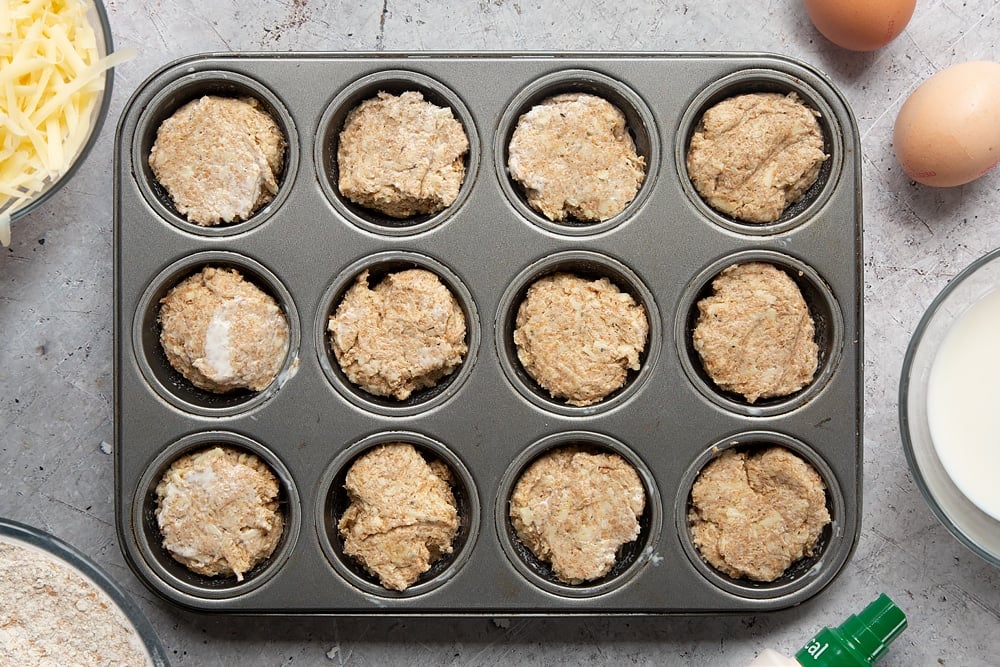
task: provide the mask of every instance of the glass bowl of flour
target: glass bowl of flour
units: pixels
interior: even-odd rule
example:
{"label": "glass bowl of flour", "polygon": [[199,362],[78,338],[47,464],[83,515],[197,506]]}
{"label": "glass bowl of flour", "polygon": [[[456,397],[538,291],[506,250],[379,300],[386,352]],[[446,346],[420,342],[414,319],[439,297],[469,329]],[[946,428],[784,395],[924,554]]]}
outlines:
{"label": "glass bowl of flour", "polygon": [[152,627],[126,592],[95,564],[78,550],[46,533],[26,525],[0,518],[0,663],[15,665],[47,664],[70,665],[110,664],[158,667],[167,667],[169,663]]}

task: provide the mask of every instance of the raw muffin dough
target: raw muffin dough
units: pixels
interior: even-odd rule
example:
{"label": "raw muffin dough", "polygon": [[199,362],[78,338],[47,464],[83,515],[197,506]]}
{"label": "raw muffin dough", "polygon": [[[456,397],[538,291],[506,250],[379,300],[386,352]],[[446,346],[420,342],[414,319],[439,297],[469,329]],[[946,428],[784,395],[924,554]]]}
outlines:
{"label": "raw muffin dough", "polygon": [[420,92],[408,91],[398,96],[383,92],[363,102],[349,113],[340,134],[337,154],[340,192],[351,201],[394,218],[405,218],[421,214],[434,214],[454,203],[465,176],[464,158],[470,146],[461,122],[455,119],[451,109],[439,107],[425,100]]}
{"label": "raw muffin dough", "polygon": [[374,288],[369,286],[367,271],[363,272],[347,292],[328,323],[333,351],[342,370],[350,381],[369,393],[404,400],[416,390],[432,387],[460,366],[467,351],[465,316],[455,297],[433,272],[422,269],[410,269],[386,275]]}
{"label": "raw muffin dough", "polygon": [[712,282],[714,294],[698,302],[699,315],[693,334],[693,343],[709,376],[722,389],[743,395],[749,403],[764,398],[785,396],[801,389],[812,381],[818,362],[818,347],[814,339],[814,321],[797,285],[785,272],[768,263],[752,262],[727,267]]}
{"label": "raw muffin dough", "polygon": [[571,406],[586,406],[599,401],[625,384],[628,370],[638,370],[648,334],[648,323],[645,308],[605,278],[591,280],[567,273],[556,273],[537,280],[531,285],[518,309],[513,337],[519,359],[526,372],[553,397],[565,399]]}
{"label": "raw muffin dough", "polygon": [[167,470],[156,487],[157,505],[155,513],[165,547],[173,558],[194,572],[209,576],[236,574],[237,581],[242,581],[244,573],[269,557],[278,545],[283,529],[283,518],[279,508],[279,485],[270,468],[254,454],[227,447],[214,447],[178,458]]}
{"label": "raw muffin dough", "polygon": [[692,488],[689,522],[693,543],[708,563],[728,576],[766,582],[773,581],[782,575],[791,564],[812,553],[825,526],[831,522],[826,505],[825,486],[813,467],[784,448],[771,447],[751,454],[731,449],[726,450],[702,470]]}
{"label": "raw muffin dough", "polygon": [[177,284],[161,301],[159,319],[161,327],[160,341],[169,363],[195,386],[214,393],[223,393],[239,389],[262,390],[276,377],[284,362],[289,347],[289,328],[285,316],[273,298],[246,280],[234,269],[207,267]]}
{"label": "raw muffin dough", "polygon": [[754,93],[726,99],[706,111],[692,136],[687,157],[688,174],[699,194],[715,209],[736,219],[754,223],[776,222],[788,205],[799,200],[817,178],[822,164],[826,158],[822,133],[816,118],[818,114],[801,102],[795,94]]}
{"label": "raw muffin dough", "polygon": [[550,563],[554,574],[563,583],[578,584],[607,575],[614,564],[621,546],[635,540],[640,534],[639,518],[645,508],[645,491],[638,474],[622,457],[613,453],[592,454],[568,446],[545,454],[531,465],[518,480],[510,500],[509,515],[518,537],[539,559]]}
{"label": "raw muffin dough", "polygon": [[346,476],[345,488],[352,501],[338,523],[339,532],[344,541],[343,553],[355,559],[380,580],[385,589],[401,591],[409,587],[441,557],[452,552],[454,539],[458,532],[459,520],[455,499],[451,489],[452,478],[449,468],[440,461],[427,462],[411,444],[393,443],[374,448],[353,463]]}
{"label": "raw muffin dough", "polygon": [[547,99],[521,116],[513,133],[509,146],[508,167],[512,178],[524,187],[529,205],[553,221],[564,221],[567,217],[586,222],[602,221],[617,215],[634,199],[644,179],[644,158],[638,155],[623,113],[608,101],[594,95],[572,93],[557,95]]}
{"label": "raw muffin dough", "polygon": [[208,226],[246,220],[272,199],[278,190],[278,177],[282,170],[286,145],[285,137],[275,121],[253,98],[235,98],[205,96],[183,105],[161,124],[149,156],[149,164],[156,178],[170,195],[178,212],[197,225]]}

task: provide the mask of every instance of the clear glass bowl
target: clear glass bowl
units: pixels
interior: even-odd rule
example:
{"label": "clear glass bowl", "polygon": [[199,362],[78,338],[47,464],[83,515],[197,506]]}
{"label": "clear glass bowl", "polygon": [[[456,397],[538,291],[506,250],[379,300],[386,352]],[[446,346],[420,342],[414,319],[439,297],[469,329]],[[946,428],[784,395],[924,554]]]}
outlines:
{"label": "clear glass bowl", "polygon": [[[42,189],[33,195],[30,201],[15,210],[11,210],[14,204],[10,202],[0,206],[0,214],[9,213],[11,223],[26,216],[39,207],[73,177],[95,144],[108,114],[112,93],[113,69],[109,68],[103,72],[104,86],[96,105],[91,115],[88,134],[79,151],[66,171],[57,177],[48,179]],[[97,45],[98,57],[102,58],[113,52],[113,38],[107,12],[102,0],[86,0],[88,5],[87,17],[94,31]]]}
{"label": "clear glass bowl", "polygon": [[81,574],[88,580],[99,588],[108,596],[130,623],[145,647],[153,667],[170,667],[165,651],[159,641],[152,626],[129,595],[101,569],[85,555],[73,547],[45,532],[15,521],[0,519],[0,543],[19,543],[45,551],[55,559]]}
{"label": "clear glass bowl", "polygon": [[915,480],[931,509],[944,526],[963,544],[991,564],[1000,567],[1000,522],[971,502],[950,478],[937,454],[931,437],[927,414],[928,383],[931,369],[941,344],[957,319],[988,293],[1000,287],[1000,248],[974,262],[953,279],[932,302],[915,330],[904,359],[899,390],[899,420],[905,455]]}

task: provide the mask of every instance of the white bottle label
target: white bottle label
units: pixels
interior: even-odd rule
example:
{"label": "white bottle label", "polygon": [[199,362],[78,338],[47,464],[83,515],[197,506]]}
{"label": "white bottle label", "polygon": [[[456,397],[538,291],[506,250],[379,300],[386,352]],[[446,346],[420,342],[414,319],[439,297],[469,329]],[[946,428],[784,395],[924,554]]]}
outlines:
{"label": "white bottle label", "polygon": [[765,649],[746,667],[801,667],[799,662],[791,658],[789,658],[771,649]]}

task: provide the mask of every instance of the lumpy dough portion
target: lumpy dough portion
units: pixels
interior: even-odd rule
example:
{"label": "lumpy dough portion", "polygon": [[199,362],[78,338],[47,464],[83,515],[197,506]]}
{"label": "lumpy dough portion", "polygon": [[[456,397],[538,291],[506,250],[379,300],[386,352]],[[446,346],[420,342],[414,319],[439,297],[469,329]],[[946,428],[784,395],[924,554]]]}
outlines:
{"label": "lumpy dough portion", "polygon": [[797,285],[785,272],[770,264],[752,262],[727,267],[712,282],[713,294],[697,302],[699,314],[693,334],[693,343],[707,373],[721,389],[741,394],[750,404],[761,398],[786,396],[808,385],[813,379],[818,362],[818,347],[814,339],[814,322],[807,305]]}
{"label": "lumpy dough portion", "polygon": [[799,200],[815,181],[826,158],[822,133],[817,118],[818,114],[801,102],[795,94],[754,93],[726,99],[706,111],[692,136],[687,157],[687,170],[697,192],[715,209],[734,218],[753,223],[766,223],[778,220],[787,206]]}
{"label": "lumpy dough portion", "polygon": [[283,530],[283,517],[279,508],[279,485],[271,469],[254,454],[227,447],[215,447],[181,457],[170,466],[156,486],[157,505],[155,513],[164,546],[174,559],[196,573],[211,576],[234,574],[242,582],[244,573],[271,556],[278,544]]}
{"label": "lumpy dough portion", "polygon": [[625,384],[628,371],[640,369],[640,357],[646,345],[649,326],[645,309],[630,294],[620,291],[607,277],[593,280],[566,273],[556,273],[539,279],[531,285],[518,309],[513,337],[519,359],[526,372],[555,398],[565,399],[569,405],[584,406],[598,402]]}
{"label": "lumpy dough portion", "polygon": [[826,506],[825,485],[815,469],[796,455],[781,447],[770,447],[758,452],[748,453],[731,449],[725,451],[702,470],[692,488],[689,522],[693,543],[707,562],[730,577],[769,582],[778,578],[795,562],[812,554],[823,530],[831,520]]}
{"label": "lumpy dough portion", "polygon": [[411,444],[393,443],[374,448],[353,463],[346,476],[345,487],[351,502],[338,524],[345,554],[355,559],[380,580],[385,589],[404,591],[444,555],[452,553],[454,540],[459,529],[459,515],[451,487],[452,479],[450,469],[440,461],[427,462]]}
{"label": "lumpy dough portion", "polygon": [[273,298],[245,279],[237,270],[209,266],[180,282],[161,300],[159,315],[161,345],[170,364],[196,387],[215,393],[224,393],[240,389],[260,391],[269,385],[281,369],[289,349],[289,327],[286,317]]}
{"label": "lumpy dough portion", "polygon": [[388,274],[373,287],[369,285],[367,271],[361,273],[345,295],[328,323],[332,347],[340,367],[350,381],[369,393],[404,400],[414,391],[432,387],[460,366],[467,351],[465,316],[455,297],[433,272],[422,269],[411,269]]}
{"label": "lumpy dough portion", "polygon": [[625,544],[636,540],[640,533],[639,519],[645,508],[645,491],[638,474],[621,456],[613,453],[588,453],[573,447],[566,447],[545,454],[531,465],[518,480],[510,500],[509,515],[519,540],[539,559],[550,563],[554,574],[563,583],[578,584],[597,579],[607,574],[616,562],[619,549]]}
{"label": "lumpy dough portion", "polygon": [[469,142],[462,125],[454,116],[451,109],[439,107],[425,100],[420,92],[408,91],[398,96],[383,92],[363,102],[349,113],[340,134],[337,154],[340,192],[351,201],[394,218],[407,218],[415,215],[436,213],[450,206],[456,199],[465,177],[464,159],[469,149]]}
{"label": "lumpy dough portion", "polygon": [[257,99],[204,96],[182,106],[160,125],[148,161],[155,177],[172,198],[175,208],[191,222],[203,227],[245,220],[273,199],[278,190],[278,181],[284,162],[286,139],[273,117],[261,108]]}
{"label": "lumpy dough portion", "polygon": [[644,158],[638,155],[623,112],[603,98],[588,94],[569,93],[554,96],[533,107],[520,117],[509,144],[508,165],[510,176],[524,187],[528,204],[554,222],[570,218],[585,222],[603,221],[621,213],[637,194],[645,175]]}

